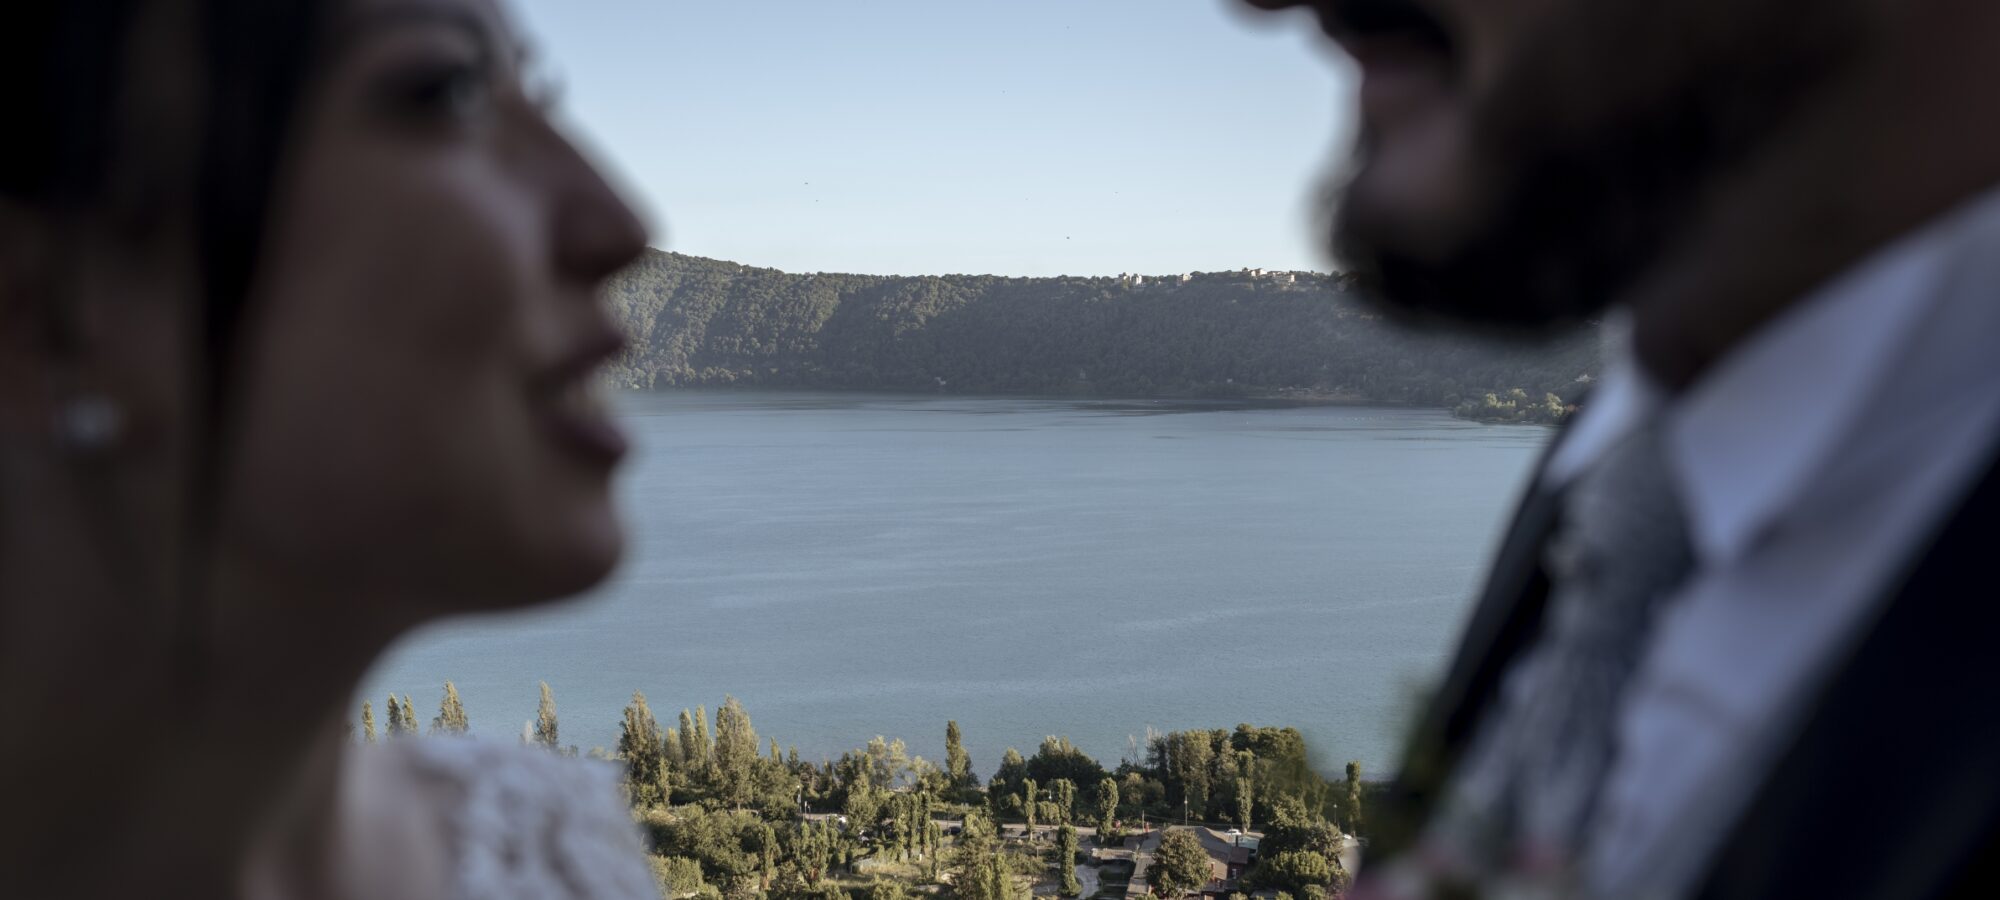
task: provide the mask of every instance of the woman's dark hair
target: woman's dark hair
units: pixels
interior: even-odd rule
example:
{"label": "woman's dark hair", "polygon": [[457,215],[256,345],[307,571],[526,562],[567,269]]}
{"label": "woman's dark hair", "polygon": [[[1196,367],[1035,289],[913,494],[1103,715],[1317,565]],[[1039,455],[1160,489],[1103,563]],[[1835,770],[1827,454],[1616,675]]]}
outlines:
{"label": "woman's dark hair", "polygon": [[127,71],[135,28],[147,3],[188,2],[198,25],[189,61],[198,67],[205,95],[199,109],[199,170],[195,172],[197,243],[205,301],[201,316],[211,400],[219,400],[258,256],[275,177],[298,97],[306,83],[322,3],[312,0],[26,0],[11,10],[9,27],[0,30],[0,104],[6,111],[8,138],[0,143],[0,198],[53,212],[87,215],[102,204],[112,177],[120,100],[127,87],[147,73]]}
{"label": "woman's dark hair", "polygon": [[[198,312],[198,422],[191,554],[204,550],[211,529],[229,417],[231,376],[285,146],[312,66],[325,0],[25,0],[10,10],[9,27],[0,30],[0,106],[6,109],[8,137],[0,142],[0,199],[61,216],[84,218],[106,211],[114,178],[121,102],[128,89],[148,73],[128,71],[136,41],[151,37],[134,31],[152,4],[187,3],[182,10],[193,15],[195,45],[178,57],[197,67],[203,98],[190,115],[199,115],[197,169],[185,175],[193,180],[195,238],[202,302]],[[176,618],[197,629],[203,591],[191,584],[181,602],[195,605]]]}
{"label": "woman's dark hair", "polygon": [[15,202],[41,206],[74,206],[94,201],[105,182],[113,103],[123,76],[123,40],[136,9],[136,0],[31,0],[12,12],[8,29],[0,29],[0,91],[5,91],[9,139],[0,142],[0,195]]}

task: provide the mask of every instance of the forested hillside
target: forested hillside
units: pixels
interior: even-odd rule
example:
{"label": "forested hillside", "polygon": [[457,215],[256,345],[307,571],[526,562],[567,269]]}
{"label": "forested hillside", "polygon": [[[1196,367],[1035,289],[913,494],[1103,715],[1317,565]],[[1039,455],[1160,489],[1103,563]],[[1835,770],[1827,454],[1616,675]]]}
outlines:
{"label": "forested hillside", "polygon": [[959,276],[905,277],[786,272],[653,250],[606,289],[608,301],[634,338],[634,347],[612,374],[625,387],[734,386],[1127,396],[1312,397],[1453,407],[1486,418],[1543,420],[1576,392],[1597,367],[1596,339],[1584,334],[1537,346],[1497,345],[1465,338],[1411,334],[1383,321],[1335,279],[1309,273],[1230,272],[1116,278]]}

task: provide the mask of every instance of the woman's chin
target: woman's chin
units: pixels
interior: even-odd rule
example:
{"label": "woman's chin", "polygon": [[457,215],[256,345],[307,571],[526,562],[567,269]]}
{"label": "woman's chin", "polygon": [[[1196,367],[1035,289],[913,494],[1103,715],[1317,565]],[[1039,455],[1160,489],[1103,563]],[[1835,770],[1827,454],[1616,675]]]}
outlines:
{"label": "woman's chin", "polygon": [[584,517],[559,533],[546,535],[538,544],[514,556],[512,565],[498,564],[495,569],[512,572],[502,606],[515,607],[562,601],[582,595],[599,586],[616,570],[625,546],[624,530],[616,515],[607,510],[600,514]]}

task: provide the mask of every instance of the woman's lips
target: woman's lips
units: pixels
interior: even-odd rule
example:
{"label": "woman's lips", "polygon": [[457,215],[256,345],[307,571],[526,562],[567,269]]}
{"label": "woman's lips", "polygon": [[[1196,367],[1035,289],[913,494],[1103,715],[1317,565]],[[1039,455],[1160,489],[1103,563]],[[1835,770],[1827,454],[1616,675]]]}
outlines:
{"label": "woman's lips", "polygon": [[571,381],[545,410],[544,418],[556,442],[571,454],[598,465],[608,467],[616,464],[629,451],[629,441],[614,421],[603,398],[603,389],[589,376]]}
{"label": "woman's lips", "polygon": [[535,388],[542,418],[557,445],[583,460],[608,468],[622,458],[629,450],[629,442],[611,416],[606,399],[607,388],[599,376],[599,367],[622,351],[625,345],[622,335],[607,324],[592,337],[582,341],[540,376]]}

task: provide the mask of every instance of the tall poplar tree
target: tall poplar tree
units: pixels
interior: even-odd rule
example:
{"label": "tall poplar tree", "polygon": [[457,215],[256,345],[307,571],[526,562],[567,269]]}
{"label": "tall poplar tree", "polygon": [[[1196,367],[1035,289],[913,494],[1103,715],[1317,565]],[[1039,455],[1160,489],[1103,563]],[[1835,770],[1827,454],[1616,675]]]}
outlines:
{"label": "tall poplar tree", "polygon": [[1009,798],[1002,784],[996,781],[988,784],[986,794],[989,816],[996,825],[1000,822]]}
{"label": "tall poplar tree", "polygon": [[431,723],[431,733],[464,734],[469,730],[469,721],[454,684],[446,680],[438,714]]}
{"label": "tall poplar tree", "polygon": [[1346,782],[1345,811],[1347,820],[1346,824],[1348,833],[1359,836],[1364,826],[1363,807],[1363,787],[1361,779],[1361,765],[1359,761],[1350,761],[1346,766]]}
{"label": "tall poplar tree", "polygon": [[1109,834],[1113,828],[1120,799],[1118,784],[1114,778],[1106,777],[1099,782],[1097,796],[1098,826],[1100,835]]}
{"label": "tall poplar tree", "polygon": [[1050,783],[1052,800],[1058,811],[1058,824],[1067,825],[1072,821],[1075,798],[1075,784],[1067,778],[1057,778]]}
{"label": "tall poplar tree", "polygon": [[556,706],[550,686],[545,682],[539,682],[539,692],[538,711],[533,734],[535,742],[551,750],[560,750],[559,725]]}
{"label": "tall poplar tree", "polygon": [[1066,824],[1058,830],[1058,841],[1056,851],[1056,862],[1060,878],[1060,895],[1066,897],[1075,897],[1080,895],[1081,889],[1075,870],[1076,858],[1078,846],[1077,833],[1074,827]]}
{"label": "tall poplar tree", "polygon": [[976,778],[973,774],[969,755],[963,746],[961,732],[957,722],[953,720],[947,722],[946,737],[946,770],[951,787],[956,791],[963,791],[976,786]]}
{"label": "tall poplar tree", "polygon": [[1026,823],[1026,834],[1029,839],[1033,839],[1037,822],[1038,787],[1034,779],[1026,779],[1023,783],[1023,791],[1022,802]]}
{"label": "tall poplar tree", "polygon": [[398,737],[404,734],[404,721],[401,710],[401,705],[395,694],[391,693],[387,702],[387,729],[389,737]]}
{"label": "tall poplar tree", "polygon": [[695,716],[695,744],[698,755],[696,762],[699,770],[707,776],[712,768],[714,744],[711,738],[708,723],[708,716],[705,706],[697,706]]}
{"label": "tall poplar tree", "polygon": [[678,723],[677,734],[680,743],[682,764],[691,772],[699,772],[701,765],[702,755],[696,745],[697,736],[691,713],[686,708],[680,712]]}
{"label": "tall poplar tree", "polygon": [[748,714],[736,698],[728,696],[716,714],[714,755],[717,783],[725,800],[740,809],[750,798],[755,782],[755,767],[758,761],[758,742]]}
{"label": "tall poplar tree", "polygon": [[364,742],[373,744],[377,739],[377,732],[371,704],[365,700],[361,709],[361,719]]}
{"label": "tall poplar tree", "polygon": [[644,809],[670,801],[670,797],[662,733],[641,692],[634,692],[631,703],[623,709],[623,721],[617,747],[624,762],[630,802],[635,808]]}
{"label": "tall poplar tree", "polygon": [[401,710],[404,726],[404,733],[415,736],[421,732],[414,711],[414,703],[410,695],[404,694]]}

